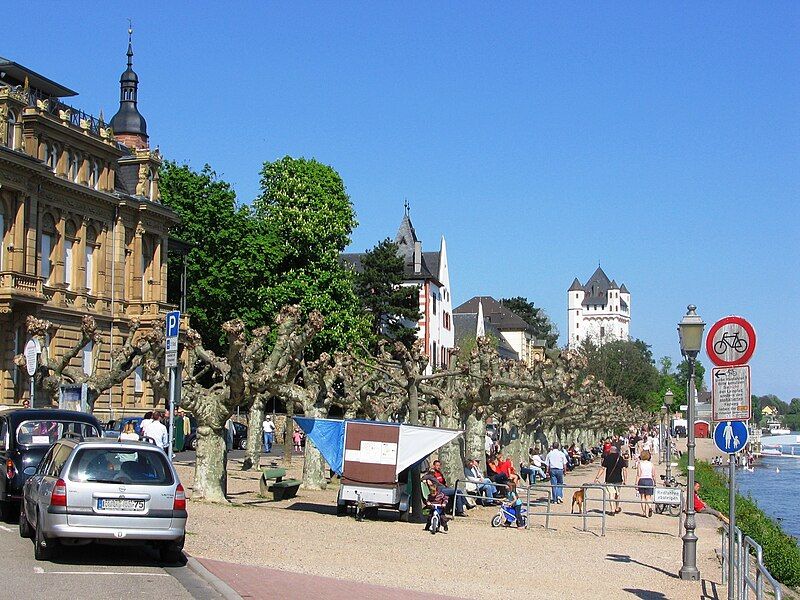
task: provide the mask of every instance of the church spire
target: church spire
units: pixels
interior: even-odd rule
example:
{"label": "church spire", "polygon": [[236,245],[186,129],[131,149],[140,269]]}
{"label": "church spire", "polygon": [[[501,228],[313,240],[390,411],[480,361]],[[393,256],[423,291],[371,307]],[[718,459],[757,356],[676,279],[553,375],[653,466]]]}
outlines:
{"label": "church spire", "polygon": [[148,146],[147,138],[146,123],[144,118],[139,112],[137,107],[138,101],[138,76],[133,69],[132,26],[129,20],[128,36],[129,41],[127,52],[127,67],[120,77],[120,108],[111,120],[110,125],[116,137],[126,145],[130,147],[143,148]]}

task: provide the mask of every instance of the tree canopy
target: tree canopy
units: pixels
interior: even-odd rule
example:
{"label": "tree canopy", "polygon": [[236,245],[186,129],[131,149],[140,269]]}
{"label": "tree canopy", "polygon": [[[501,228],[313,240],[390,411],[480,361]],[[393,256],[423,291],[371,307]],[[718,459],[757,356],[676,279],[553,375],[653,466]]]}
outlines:
{"label": "tree canopy", "polygon": [[558,329],[543,309],[536,306],[525,297],[518,297],[506,298],[500,300],[501,304],[516,314],[529,324],[532,328],[536,339],[545,340],[547,348],[555,348],[557,344],[559,335]]}
{"label": "tree canopy", "polygon": [[356,291],[371,321],[372,332],[376,340],[381,338],[393,341],[400,341],[408,347],[415,341],[417,332],[417,322],[420,317],[417,286],[402,286],[404,275],[404,260],[398,253],[398,245],[387,238],[361,256],[362,271],[356,275]]}
{"label": "tree canopy", "polygon": [[277,260],[273,284],[265,290],[263,300],[268,311],[274,315],[283,305],[298,304],[305,313],[316,309],[324,316],[325,325],[312,344],[314,353],[341,349],[370,336],[369,321],[355,292],[355,278],[353,272],[340,264],[339,256],[350,241],[350,234],[357,223],[355,213],[341,177],[333,168],[311,159],[287,157],[277,161],[264,163],[261,173],[261,193],[254,203],[255,216],[277,241]]}
{"label": "tree canopy", "polygon": [[[213,351],[219,351],[224,341],[221,324],[233,318],[241,318],[251,328],[270,321],[275,311],[264,302],[280,257],[278,240],[262,221],[255,219],[250,207],[237,204],[235,193],[229,184],[219,178],[208,164],[197,173],[187,165],[166,162],[161,171],[159,183],[163,202],[180,216],[182,222],[171,232],[174,237],[190,246],[186,259],[187,288],[186,301],[192,324]],[[177,289],[183,268],[182,259],[171,254],[169,268],[170,288]]]}

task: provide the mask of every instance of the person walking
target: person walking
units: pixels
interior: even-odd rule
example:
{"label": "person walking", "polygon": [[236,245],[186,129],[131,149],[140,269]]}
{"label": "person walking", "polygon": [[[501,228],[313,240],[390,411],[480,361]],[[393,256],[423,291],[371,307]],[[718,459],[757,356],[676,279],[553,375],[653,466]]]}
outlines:
{"label": "person walking", "polygon": [[270,453],[272,447],[274,443],[274,438],[275,426],[270,415],[267,415],[264,420],[262,424],[263,437],[264,443],[264,449],[266,453]]}
{"label": "person walking", "polygon": [[652,517],[653,511],[652,506],[649,504],[653,497],[655,484],[655,469],[654,465],[651,461],[651,454],[649,450],[643,450],[637,469],[637,484],[640,497],[643,517]]}
{"label": "person walking", "polygon": [[557,442],[553,442],[551,449],[545,458],[545,463],[549,471],[551,484],[551,495],[553,503],[563,503],[563,493],[564,475],[567,465],[567,460],[565,455],[560,449],[560,444]]}
{"label": "person walking", "polygon": [[604,481],[608,495],[616,501],[616,507],[613,514],[617,514],[621,512],[619,501],[620,492],[621,490],[620,485],[625,485],[626,481],[626,471],[627,463],[621,455],[616,447],[612,446],[608,455],[604,457],[594,481],[598,484],[601,473],[605,472],[605,477]]}

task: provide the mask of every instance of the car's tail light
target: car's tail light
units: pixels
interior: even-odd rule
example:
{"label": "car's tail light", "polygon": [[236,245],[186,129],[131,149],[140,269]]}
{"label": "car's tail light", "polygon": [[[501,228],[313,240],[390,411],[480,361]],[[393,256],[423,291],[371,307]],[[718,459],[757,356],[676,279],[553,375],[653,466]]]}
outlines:
{"label": "car's tail light", "polygon": [[50,502],[50,506],[67,506],[67,492],[66,485],[63,479],[58,479],[53,489]]}
{"label": "car's tail light", "polygon": [[186,499],[185,492],[183,486],[179,483],[176,489],[174,501],[173,506],[173,510],[186,510]]}
{"label": "car's tail light", "polygon": [[15,466],[14,465],[13,460],[9,459],[6,462],[6,477],[10,480],[14,478],[16,474]]}

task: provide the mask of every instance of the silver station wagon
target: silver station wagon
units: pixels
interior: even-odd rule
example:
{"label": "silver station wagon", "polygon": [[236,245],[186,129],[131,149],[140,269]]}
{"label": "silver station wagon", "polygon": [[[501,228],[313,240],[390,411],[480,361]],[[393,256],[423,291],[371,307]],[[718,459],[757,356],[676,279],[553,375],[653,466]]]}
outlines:
{"label": "silver station wagon", "polygon": [[107,543],[149,543],[157,547],[163,562],[175,562],[181,559],[187,515],[185,492],[172,465],[163,451],[152,444],[136,441],[113,441],[101,438],[85,439],[76,436],[59,439],[47,452],[35,473],[25,482],[19,525],[21,536],[34,538],[36,560],[51,560],[64,547],[85,544],[95,541]]}

